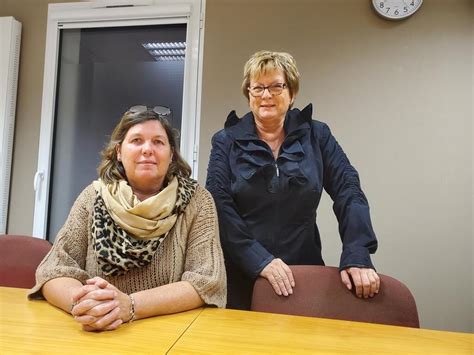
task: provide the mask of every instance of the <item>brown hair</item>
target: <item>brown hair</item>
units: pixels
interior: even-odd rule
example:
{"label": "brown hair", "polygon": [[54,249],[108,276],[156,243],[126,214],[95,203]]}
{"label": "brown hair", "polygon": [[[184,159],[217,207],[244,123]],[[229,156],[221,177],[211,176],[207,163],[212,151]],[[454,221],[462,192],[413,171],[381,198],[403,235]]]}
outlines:
{"label": "brown hair", "polygon": [[242,86],[242,91],[245,97],[249,100],[249,93],[248,89],[251,79],[255,78],[265,73],[270,70],[276,69],[280,70],[284,73],[286,81],[291,97],[294,98],[299,90],[299,79],[300,75],[296,66],[296,63],[294,59],[290,54],[283,52],[264,51],[255,52],[246,63],[244,67],[244,72]]}
{"label": "brown hair", "polygon": [[100,178],[106,183],[112,183],[123,179],[127,180],[126,174],[122,163],[118,161],[116,147],[124,141],[126,135],[130,128],[138,124],[153,120],[159,121],[163,127],[167,135],[173,154],[173,158],[166,175],[165,183],[171,180],[172,177],[178,174],[188,177],[191,175],[191,168],[181,155],[179,151],[179,147],[177,141],[179,134],[178,130],[173,128],[167,119],[148,108],[146,111],[137,113],[129,111],[125,112],[120,121],[113,131],[109,141],[101,152],[101,161],[97,169]]}

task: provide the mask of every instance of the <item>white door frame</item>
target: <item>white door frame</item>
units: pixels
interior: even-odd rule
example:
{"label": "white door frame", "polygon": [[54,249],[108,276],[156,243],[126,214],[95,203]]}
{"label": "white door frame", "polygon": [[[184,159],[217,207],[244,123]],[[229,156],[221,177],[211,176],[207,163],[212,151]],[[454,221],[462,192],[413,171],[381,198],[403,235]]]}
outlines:
{"label": "white door frame", "polygon": [[[186,50],[184,76],[181,135],[181,151],[183,156],[191,165],[193,172],[193,177],[197,179],[200,111],[202,71],[202,64],[204,31],[203,27],[205,4],[205,0],[155,0],[155,4],[129,7],[124,7],[126,0],[114,0],[123,6],[117,7],[97,7],[98,3],[105,2],[97,0],[93,2],[54,4],[49,4],[46,41],[40,136],[37,170],[34,179],[35,201],[33,228],[32,235],[38,238],[46,239],[46,230],[49,206],[49,197],[55,105],[60,30],[67,28],[79,28],[168,24],[183,23],[187,24]],[[128,0],[129,3],[141,3],[136,0]]]}

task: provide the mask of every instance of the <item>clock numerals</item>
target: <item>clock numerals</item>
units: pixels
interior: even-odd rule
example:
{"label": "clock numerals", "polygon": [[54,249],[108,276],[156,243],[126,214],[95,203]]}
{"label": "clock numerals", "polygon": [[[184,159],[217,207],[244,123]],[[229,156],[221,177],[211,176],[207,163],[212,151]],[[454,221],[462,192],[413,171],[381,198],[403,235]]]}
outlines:
{"label": "clock numerals", "polygon": [[421,5],[423,0],[372,0],[373,6],[377,13],[383,17],[389,19],[395,19],[393,20],[402,19],[408,17],[415,13]]}

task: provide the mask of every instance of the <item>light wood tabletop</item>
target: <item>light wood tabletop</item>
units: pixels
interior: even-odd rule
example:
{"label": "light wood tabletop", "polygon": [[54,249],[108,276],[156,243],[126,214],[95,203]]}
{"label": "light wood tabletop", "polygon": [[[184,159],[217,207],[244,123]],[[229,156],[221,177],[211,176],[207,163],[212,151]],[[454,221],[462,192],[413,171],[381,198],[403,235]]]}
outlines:
{"label": "light wood tabletop", "polygon": [[26,289],[0,287],[0,354],[20,353],[24,354],[35,353],[73,353],[92,354],[96,353],[107,354],[130,353],[128,354],[147,353],[165,354],[173,345],[202,310],[201,309],[165,316],[150,318],[123,325],[114,331],[104,332],[85,332],[72,316],[56,308],[44,301],[28,301],[26,297]]}
{"label": "light wood tabletop", "polygon": [[112,332],[85,332],[70,315],[52,306],[45,301],[27,301],[25,289],[0,287],[0,354],[61,353],[104,354],[143,353],[166,354],[265,354],[312,353],[407,354],[472,354],[474,335],[465,333],[456,333],[345,321],[254,312],[207,308],[165,316],[155,317],[126,324]]}
{"label": "light wood tabletop", "polygon": [[465,333],[458,333],[401,327],[355,322],[265,313],[207,308],[199,316],[172,348],[169,354],[188,354],[192,353],[219,354],[270,354],[309,353],[390,354],[472,354],[474,335]]}

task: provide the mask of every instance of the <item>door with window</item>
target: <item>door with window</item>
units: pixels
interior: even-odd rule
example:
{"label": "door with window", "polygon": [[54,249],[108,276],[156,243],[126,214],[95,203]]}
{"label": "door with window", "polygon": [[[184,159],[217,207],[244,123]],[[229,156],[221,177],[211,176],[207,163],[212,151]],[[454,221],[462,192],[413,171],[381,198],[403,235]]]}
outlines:
{"label": "door with window", "polygon": [[[73,21],[62,13],[66,19],[61,20],[61,12],[67,4],[60,4],[56,10],[50,6],[48,26],[55,25],[55,47],[50,43],[50,51],[55,50],[55,65],[52,77],[45,72],[45,80],[50,80],[50,88],[45,84],[44,106],[50,106],[49,112],[43,108],[38,171],[35,177],[36,198],[33,235],[53,241],[57,233],[65,221],[71,207],[79,193],[96,178],[101,151],[124,112],[134,105],[167,106],[172,110],[171,124],[181,132],[181,149],[184,157],[192,167],[196,157],[197,137],[196,127],[199,96],[196,83],[200,69],[198,57],[188,54],[200,47],[190,23],[191,7],[178,9],[174,15],[169,15],[170,7],[145,7],[153,11],[154,15],[142,9],[131,9],[149,18],[110,18],[112,9],[102,9],[103,20],[93,19],[99,14],[93,9],[87,9],[93,18],[86,21]],[[59,20],[51,20],[55,13]],[[52,42],[51,36],[48,32],[48,40]],[[199,35],[199,24],[196,29]]]}

